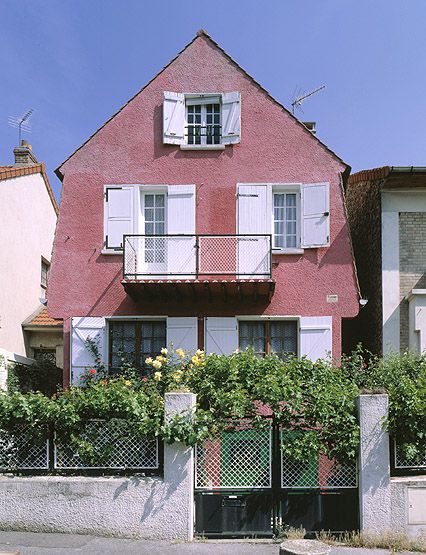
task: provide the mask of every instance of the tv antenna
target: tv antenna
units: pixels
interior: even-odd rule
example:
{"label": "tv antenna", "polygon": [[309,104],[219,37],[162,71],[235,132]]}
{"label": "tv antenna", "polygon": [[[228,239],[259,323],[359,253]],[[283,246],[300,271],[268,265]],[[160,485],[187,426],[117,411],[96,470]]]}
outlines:
{"label": "tv antenna", "polygon": [[31,126],[29,120],[31,116],[34,111],[33,109],[29,109],[20,117],[15,118],[13,117],[9,117],[8,120],[9,125],[15,128],[18,128],[18,132],[19,146],[21,143],[21,137],[22,131],[27,131],[25,132],[31,133]]}
{"label": "tv antenna", "polygon": [[294,99],[292,103],[291,102],[292,110],[292,114],[294,115],[296,107],[302,111],[301,106],[302,102],[308,98],[314,95],[322,90],[326,88],[326,85],[323,85],[307,93],[298,94]]}

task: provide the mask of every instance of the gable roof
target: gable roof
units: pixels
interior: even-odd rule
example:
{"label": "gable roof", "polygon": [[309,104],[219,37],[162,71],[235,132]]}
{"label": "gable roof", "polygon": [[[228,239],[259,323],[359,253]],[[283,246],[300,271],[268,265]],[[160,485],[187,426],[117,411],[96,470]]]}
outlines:
{"label": "gable roof", "polygon": [[32,327],[41,327],[39,328],[47,327],[51,327],[62,328],[63,324],[63,319],[56,319],[49,316],[46,306],[40,306],[37,310],[26,319],[22,324],[23,328]]}
{"label": "gable roof", "polygon": [[135,98],[147,87],[188,48],[200,37],[204,37],[214,46],[235,66],[263,92],[272,101],[282,109],[307,133],[335,158],[340,162],[346,166],[345,175],[350,171],[350,166],[345,162],[333,151],[326,145],[315,135],[283,105],[278,101],[248,73],[221,47],[211,37],[204,29],[200,29],[192,40],[172,59],[138,91],[117,111],[103,124],[83,143],[66,158],[55,170],[55,172],[59,179],[63,180],[63,175],[61,171],[62,166],[67,162],[82,148],[104,127],[116,116]]}
{"label": "gable roof", "polygon": [[58,206],[49,182],[46,172],[44,163],[38,163],[27,166],[0,166],[0,181],[3,180],[39,173],[41,173],[49,196],[56,214],[58,216]]}

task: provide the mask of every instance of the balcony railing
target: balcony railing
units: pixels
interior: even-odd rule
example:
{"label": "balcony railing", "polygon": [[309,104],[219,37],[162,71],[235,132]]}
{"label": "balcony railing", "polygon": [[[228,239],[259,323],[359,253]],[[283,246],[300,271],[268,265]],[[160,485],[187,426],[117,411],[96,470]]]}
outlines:
{"label": "balcony railing", "polygon": [[220,235],[209,235],[205,234],[187,235],[124,235],[124,253],[123,276],[125,280],[170,279],[180,280],[185,279],[271,279],[271,243],[272,239],[270,234]]}

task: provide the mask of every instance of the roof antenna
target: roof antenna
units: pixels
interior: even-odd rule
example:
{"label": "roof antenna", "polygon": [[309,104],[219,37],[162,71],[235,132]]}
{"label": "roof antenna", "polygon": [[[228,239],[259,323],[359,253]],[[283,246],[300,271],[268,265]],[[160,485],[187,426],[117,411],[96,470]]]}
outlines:
{"label": "roof antenna", "polygon": [[294,115],[296,107],[302,111],[301,106],[302,102],[308,98],[314,95],[322,90],[326,88],[326,85],[323,85],[308,93],[300,94],[294,98],[293,102],[291,103],[292,109],[292,114]]}
{"label": "roof antenna", "polygon": [[31,126],[29,120],[34,110],[31,108],[25,112],[22,116],[17,118],[9,117],[8,120],[9,125],[15,128],[18,128],[18,145],[21,145],[21,137],[22,131],[27,131],[25,132],[31,133]]}

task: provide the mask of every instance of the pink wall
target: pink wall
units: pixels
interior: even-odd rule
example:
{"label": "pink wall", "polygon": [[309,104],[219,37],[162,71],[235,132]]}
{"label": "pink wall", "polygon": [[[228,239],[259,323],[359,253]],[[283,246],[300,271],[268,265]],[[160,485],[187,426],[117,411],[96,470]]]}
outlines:
{"label": "pink wall", "polygon": [[[60,168],[64,175],[62,197],[49,284],[49,314],[65,319],[65,341],[68,346],[69,317],[91,315],[97,316],[146,314],[193,315],[259,314],[333,316],[333,354],[339,358],[341,349],[341,317],[354,317],[358,311],[358,298],[339,176],[346,167],[229,60],[208,38],[202,36],[195,39],[186,50]],[[331,247],[307,250],[304,255],[274,256],[273,278],[277,281],[275,294],[270,305],[238,306],[217,302],[169,304],[147,303],[137,305],[124,291],[122,284],[122,257],[101,255],[103,236],[103,188],[105,184],[197,184],[196,228],[198,233],[236,233],[236,183],[241,182],[319,182],[330,181]],[[240,145],[226,146],[225,151],[180,151],[179,146],[162,144],[162,103],[164,90],[183,92],[241,91],[242,139]],[[338,294],[339,304],[325,304],[326,294]]]}

